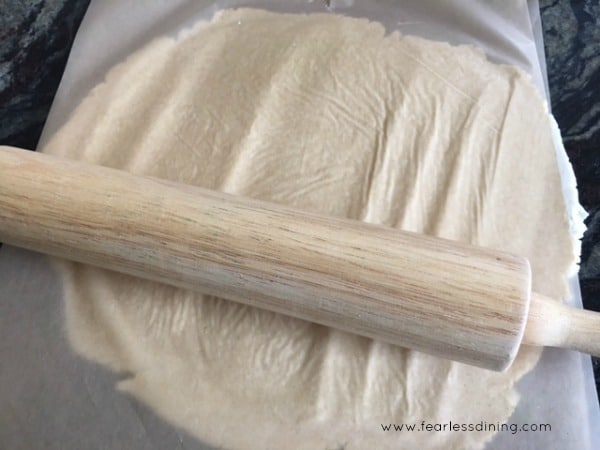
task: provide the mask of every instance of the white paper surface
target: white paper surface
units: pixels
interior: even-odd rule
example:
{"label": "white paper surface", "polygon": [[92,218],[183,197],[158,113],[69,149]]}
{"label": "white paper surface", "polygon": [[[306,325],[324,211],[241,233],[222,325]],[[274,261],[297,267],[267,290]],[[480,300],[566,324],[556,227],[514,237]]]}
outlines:
{"label": "white paper surface", "polygon": [[[3,363],[0,372],[0,403],[11,407],[0,413],[0,443],[10,444],[9,448],[38,448],[42,441],[45,448],[185,448],[192,449],[207,448],[184,432],[164,422],[136,401],[114,390],[118,376],[73,354],[66,339],[60,281],[43,256],[10,247],[0,249],[0,353]],[[101,82],[109,69],[156,36],[172,35],[202,19],[208,19],[218,10],[235,6],[250,6],[288,12],[323,12],[327,10],[321,0],[259,0],[249,1],[133,0],[111,1],[93,0],[73,46],[65,73],[43,133],[40,145],[47,141],[68,119],[72,111],[94,86]],[[333,12],[379,20],[389,29],[456,44],[472,44],[482,48],[492,61],[516,65],[526,70],[543,93],[548,94],[543,54],[538,52],[541,40],[537,2],[509,1],[458,2],[373,0],[331,0]],[[551,423],[552,433],[498,433],[488,449],[564,448],[591,449],[600,448],[600,419],[589,357],[561,350],[546,350],[537,368],[518,383],[522,398],[510,422],[517,423]],[[574,236],[582,231],[573,174],[557,134],[557,152],[563,177],[565,195],[570,204]],[[573,303],[580,304],[575,276]]]}

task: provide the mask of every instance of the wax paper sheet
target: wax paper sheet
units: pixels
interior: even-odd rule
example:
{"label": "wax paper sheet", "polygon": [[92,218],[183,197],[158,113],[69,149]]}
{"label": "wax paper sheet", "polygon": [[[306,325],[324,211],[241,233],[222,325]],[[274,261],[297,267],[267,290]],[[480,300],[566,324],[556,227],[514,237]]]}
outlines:
{"label": "wax paper sheet", "polygon": [[[7,448],[54,448],[59,449],[102,448],[156,449],[173,448],[200,449],[209,448],[183,431],[165,422],[136,400],[115,390],[115,384],[124,374],[115,374],[76,355],[71,348],[66,337],[60,280],[43,255],[5,246],[0,251],[0,402],[4,406],[0,411],[0,443]],[[537,1],[450,1],[332,0],[328,3],[320,0],[251,0],[247,1],[135,0],[93,0],[74,43],[66,70],[42,136],[41,146],[61,127],[78,104],[112,67],[155,37],[176,34],[200,20],[207,20],[218,10],[238,6],[249,6],[284,12],[332,12],[379,20],[389,29],[455,44],[473,44],[483,49],[492,61],[516,65],[528,72],[542,93],[548,95]],[[600,448],[600,418],[589,357],[563,350],[547,349],[536,368],[519,382],[520,402],[509,422],[516,423],[551,423],[552,433],[499,433],[489,445],[489,449],[520,448],[566,448],[589,449]],[[556,152],[572,224],[572,234],[575,240],[582,232],[582,211],[578,204],[574,176],[555,128]],[[580,306],[579,289],[573,275],[572,303]]]}

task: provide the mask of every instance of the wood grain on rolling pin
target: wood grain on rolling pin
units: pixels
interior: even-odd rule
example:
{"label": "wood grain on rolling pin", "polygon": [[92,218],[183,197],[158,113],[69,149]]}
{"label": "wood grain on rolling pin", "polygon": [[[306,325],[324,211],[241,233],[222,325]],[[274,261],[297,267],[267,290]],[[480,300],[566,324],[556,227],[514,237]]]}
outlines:
{"label": "wood grain on rolling pin", "polygon": [[440,356],[496,370],[504,369],[512,362],[522,338],[529,305],[530,269],[526,259],[490,250],[350,220],[330,218],[268,203],[40,154],[4,147],[0,148],[0,241],[61,257],[202,292],[289,315]]}

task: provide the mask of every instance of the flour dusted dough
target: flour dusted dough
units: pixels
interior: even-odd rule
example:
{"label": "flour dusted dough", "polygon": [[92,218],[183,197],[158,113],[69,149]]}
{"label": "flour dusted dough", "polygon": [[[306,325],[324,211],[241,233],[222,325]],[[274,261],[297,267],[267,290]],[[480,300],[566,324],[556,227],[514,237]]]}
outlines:
{"label": "flour dusted dough", "polygon": [[[334,216],[349,217],[515,252],[531,258],[534,289],[557,299],[566,296],[565,274],[575,261],[546,110],[534,86],[518,69],[491,64],[478,50],[387,33],[380,24],[328,14],[287,15],[242,9],[225,12],[176,38],[153,41],[110,72],[105,82],[93,90],[43,151],[113,167],[289,205]],[[64,279],[69,337],[77,352],[132,376],[118,384],[167,419],[212,445],[236,449],[482,448],[493,432],[382,432],[381,424],[409,422],[506,422],[519,399],[513,384],[537,362],[539,351],[523,348],[509,372],[495,373],[439,359],[238,304],[73,263],[58,262]]]}

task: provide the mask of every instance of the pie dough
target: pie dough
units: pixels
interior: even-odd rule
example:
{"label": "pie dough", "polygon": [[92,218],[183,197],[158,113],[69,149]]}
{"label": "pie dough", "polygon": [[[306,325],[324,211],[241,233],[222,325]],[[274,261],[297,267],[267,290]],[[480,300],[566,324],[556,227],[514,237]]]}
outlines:
{"label": "pie dough", "polygon": [[[575,260],[546,106],[528,77],[516,68],[491,64],[480,50],[386,32],[382,24],[330,14],[292,15],[240,8],[222,12],[177,37],[157,39],[114,68],[77,108],[68,122],[45,146],[44,152],[274,202],[333,216],[347,217],[514,252],[530,258],[535,291],[560,299],[567,295],[566,277]],[[254,308],[78,264],[56,260],[64,283],[68,335],[77,352],[126,375],[117,387],[139,399],[165,419],[212,445],[233,449],[356,449],[377,448],[478,449],[491,439],[494,432],[383,432],[382,423],[499,423],[506,422],[519,401],[513,384],[536,364],[540,351],[523,347],[510,371],[497,373],[444,360]]]}

